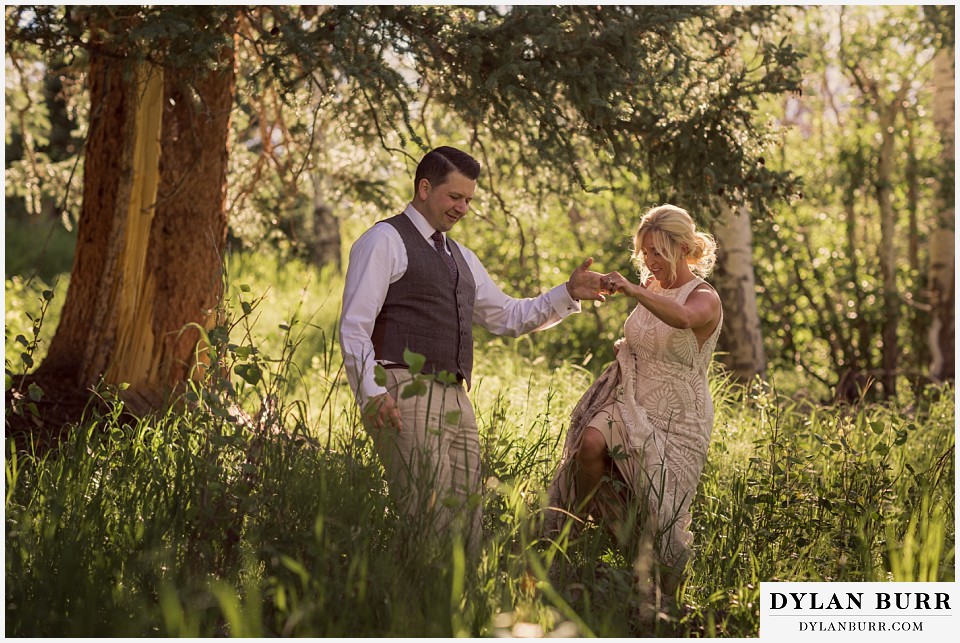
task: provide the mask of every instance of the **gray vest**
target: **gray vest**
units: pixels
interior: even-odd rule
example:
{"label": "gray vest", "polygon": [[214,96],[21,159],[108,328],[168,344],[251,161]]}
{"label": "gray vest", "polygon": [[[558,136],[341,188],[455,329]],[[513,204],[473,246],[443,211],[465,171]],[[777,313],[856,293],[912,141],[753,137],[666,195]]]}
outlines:
{"label": "gray vest", "polygon": [[474,279],[457,244],[451,240],[447,240],[460,274],[455,285],[443,259],[430,241],[426,241],[405,213],[385,220],[398,231],[406,249],[408,263],[405,274],[389,287],[381,310],[375,321],[372,337],[376,359],[404,364],[403,354],[405,348],[426,357],[423,373],[433,373],[442,371],[462,375],[469,389],[473,359],[472,320],[476,291]]}

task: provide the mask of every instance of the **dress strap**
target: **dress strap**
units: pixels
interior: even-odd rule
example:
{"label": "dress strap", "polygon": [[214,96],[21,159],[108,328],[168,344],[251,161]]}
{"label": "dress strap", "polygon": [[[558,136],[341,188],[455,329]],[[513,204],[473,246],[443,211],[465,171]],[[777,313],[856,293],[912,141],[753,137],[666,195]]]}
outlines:
{"label": "dress strap", "polygon": [[678,289],[678,294],[677,299],[682,302],[685,301],[691,292],[700,285],[707,282],[698,277],[694,277],[691,281],[685,284]]}

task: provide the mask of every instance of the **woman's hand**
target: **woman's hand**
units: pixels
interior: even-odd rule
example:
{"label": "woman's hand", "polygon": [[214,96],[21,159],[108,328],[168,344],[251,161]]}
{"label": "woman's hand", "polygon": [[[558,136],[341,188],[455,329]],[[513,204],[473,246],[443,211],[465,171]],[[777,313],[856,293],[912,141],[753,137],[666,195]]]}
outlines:
{"label": "woman's hand", "polygon": [[632,296],[638,287],[619,273],[615,271],[604,275],[601,279],[601,286],[603,290],[612,294],[619,292]]}

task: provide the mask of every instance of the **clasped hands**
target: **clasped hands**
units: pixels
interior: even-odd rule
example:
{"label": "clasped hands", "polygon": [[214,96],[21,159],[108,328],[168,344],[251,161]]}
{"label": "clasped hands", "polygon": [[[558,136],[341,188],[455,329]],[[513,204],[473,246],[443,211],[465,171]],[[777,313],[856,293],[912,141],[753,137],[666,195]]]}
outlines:
{"label": "clasped hands", "polygon": [[634,285],[616,271],[604,274],[589,270],[593,258],[588,258],[583,264],[573,271],[567,283],[567,289],[572,298],[578,300],[588,300],[605,301],[605,296],[623,292]]}
{"label": "clasped hands", "polygon": [[[566,285],[569,293],[573,299],[605,301],[605,296],[621,292],[634,285],[616,271],[604,274],[589,270],[593,262],[593,258],[588,258],[584,263],[573,271]],[[402,432],[403,425],[401,415],[394,399],[389,393],[383,393],[370,398],[364,408],[362,414],[365,423],[377,429],[392,428]]]}

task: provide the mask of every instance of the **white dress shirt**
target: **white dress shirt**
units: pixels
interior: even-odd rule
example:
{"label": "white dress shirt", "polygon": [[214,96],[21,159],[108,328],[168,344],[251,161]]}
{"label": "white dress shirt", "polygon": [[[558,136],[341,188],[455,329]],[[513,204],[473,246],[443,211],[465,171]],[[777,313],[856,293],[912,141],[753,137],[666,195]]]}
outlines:
{"label": "white dress shirt", "polygon": [[[408,265],[405,246],[397,230],[389,223],[379,222],[364,233],[351,248],[345,281],[340,328],[340,343],[348,380],[362,409],[369,399],[387,391],[374,382],[374,347],[371,339],[375,322],[384,302],[389,286],[403,276]],[[507,296],[493,281],[475,254],[460,244],[462,253],[476,284],[476,297],[473,310],[473,321],[495,334],[516,337],[525,333],[546,329],[557,324],[570,314],[581,310],[580,302],[571,298],[564,283],[535,298],[518,299]],[[429,244],[434,229],[410,203],[404,212]]]}

